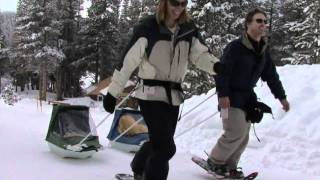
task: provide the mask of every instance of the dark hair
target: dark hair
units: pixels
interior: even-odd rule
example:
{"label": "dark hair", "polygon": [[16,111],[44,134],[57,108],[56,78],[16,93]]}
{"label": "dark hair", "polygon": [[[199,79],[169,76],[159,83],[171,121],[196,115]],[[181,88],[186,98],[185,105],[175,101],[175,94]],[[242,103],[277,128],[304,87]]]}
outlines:
{"label": "dark hair", "polygon": [[245,18],[244,27],[245,25],[245,30],[247,30],[247,24],[251,23],[253,19],[253,16],[257,14],[263,14],[266,18],[267,16],[267,15],[265,11],[263,9],[259,8],[255,8],[251,10],[247,13],[247,14]]}

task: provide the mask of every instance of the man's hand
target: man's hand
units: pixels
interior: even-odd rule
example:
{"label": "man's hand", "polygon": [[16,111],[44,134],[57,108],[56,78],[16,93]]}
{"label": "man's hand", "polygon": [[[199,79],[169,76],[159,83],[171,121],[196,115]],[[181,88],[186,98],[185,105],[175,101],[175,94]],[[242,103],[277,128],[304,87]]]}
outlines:
{"label": "man's hand", "polygon": [[288,99],[281,99],[280,102],[282,105],[283,110],[287,112],[289,111],[290,107],[290,105],[288,101],[286,100]]}
{"label": "man's hand", "polygon": [[221,97],[218,99],[219,103],[219,107],[223,109],[231,107],[230,106],[230,102],[229,97]]}

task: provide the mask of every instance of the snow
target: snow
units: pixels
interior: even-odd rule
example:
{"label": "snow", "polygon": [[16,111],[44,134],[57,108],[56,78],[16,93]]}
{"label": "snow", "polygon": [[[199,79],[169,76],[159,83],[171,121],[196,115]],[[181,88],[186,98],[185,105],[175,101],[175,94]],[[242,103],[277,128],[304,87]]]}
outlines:
{"label": "snow", "polygon": [[[292,108],[287,114],[282,110],[280,104],[273,96],[265,83],[258,82],[256,91],[261,100],[272,107],[274,120],[271,115],[266,115],[262,122],[254,127],[262,143],[259,143],[252,132],[250,142],[239,164],[245,172],[259,171],[259,180],[277,180],[281,179],[300,180],[313,180],[320,179],[320,114],[320,80],[320,65],[302,65],[297,66],[289,65],[277,69],[287,93]],[[53,180],[57,179],[70,180],[86,180],[90,179],[101,180],[109,180],[114,179],[114,174],[120,172],[131,173],[129,164],[133,155],[109,148],[106,136],[109,130],[113,117],[109,117],[98,129],[100,143],[104,146],[103,150],[97,153],[92,157],[84,160],[74,159],[63,159],[50,152],[45,139],[51,115],[52,105],[42,102],[42,109],[36,100],[34,92],[19,94],[22,99],[13,106],[6,105],[1,98],[0,103],[0,135],[2,139],[0,143],[1,150],[0,179],[21,180],[35,179],[40,180]],[[221,121],[216,110],[218,106],[214,88],[207,95],[195,96],[185,102],[182,113],[187,113],[195,106],[213,94],[207,101],[193,111],[182,117],[178,124],[176,135],[182,135],[176,138],[177,153],[170,162],[169,180],[189,179],[194,180],[207,180],[211,179],[208,174],[191,162],[191,155],[196,154],[202,157],[206,156],[204,151],[209,152],[221,133]],[[89,109],[96,124],[109,115],[103,109],[101,102],[92,101],[87,98],[76,98],[67,100],[73,104],[96,104]],[[195,125],[196,127],[189,131],[187,130]],[[204,123],[198,125],[199,121]]]}
{"label": "snow", "polygon": [[39,50],[35,56],[35,58],[39,58],[39,59],[45,56],[50,56],[56,58],[53,60],[63,60],[65,58],[65,54],[60,50],[56,49],[58,48],[48,46],[44,46],[40,51]]}
{"label": "snow", "polygon": [[[89,72],[86,72],[85,75],[83,75],[80,79],[81,83],[82,81],[81,88],[86,90],[86,92],[88,92],[92,91],[95,87],[92,86],[93,83],[95,78],[94,74]],[[89,87],[93,87],[93,89],[88,89],[86,88],[91,88]]]}
{"label": "snow", "polygon": [[111,7],[107,7],[106,10],[111,13],[115,12],[114,11]]}
{"label": "snow", "polygon": [[85,18],[88,17],[88,12],[87,12],[91,5],[91,1],[89,0],[84,0],[83,4],[81,6],[82,10],[80,12],[81,17]]}

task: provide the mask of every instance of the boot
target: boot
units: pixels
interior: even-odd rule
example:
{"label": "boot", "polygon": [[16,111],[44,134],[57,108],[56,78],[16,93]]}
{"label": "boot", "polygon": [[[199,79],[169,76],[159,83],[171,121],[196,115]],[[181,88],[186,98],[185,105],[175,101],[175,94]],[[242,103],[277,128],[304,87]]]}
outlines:
{"label": "boot", "polygon": [[238,168],[236,169],[232,169],[229,171],[229,175],[228,178],[232,179],[239,180],[243,179],[245,176],[242,170],[242,168]]}
{"label": "boot", "polygon": [[218,177],[224,177],[228,175],[228,173],[226,165],[222,165],[214,163],[209,157],[207,160],[207,162],[209,167],[211,171],[215,173]]}
{"label": "boot", "polygon": [[144,180],[143,175],[135,173],[134,174],[134,180]]}

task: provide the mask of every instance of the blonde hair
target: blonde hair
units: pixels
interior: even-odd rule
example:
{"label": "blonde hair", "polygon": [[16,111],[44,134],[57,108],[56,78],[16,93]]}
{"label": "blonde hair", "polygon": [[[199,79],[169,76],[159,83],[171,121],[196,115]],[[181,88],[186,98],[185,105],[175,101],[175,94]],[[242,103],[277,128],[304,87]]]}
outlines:
{"label": "blonde hair", "polygon": [[[156,14],[156,19],[158,23],[159,24],[164,23],[168,15],[167,8],[168,0],[159,0],[157,9]],[[191,16],[188,13],[186,7],[181,14],[177,22],[179,23],[177,24],[183,24],[181,23],[189,22],[191,20]]]}

